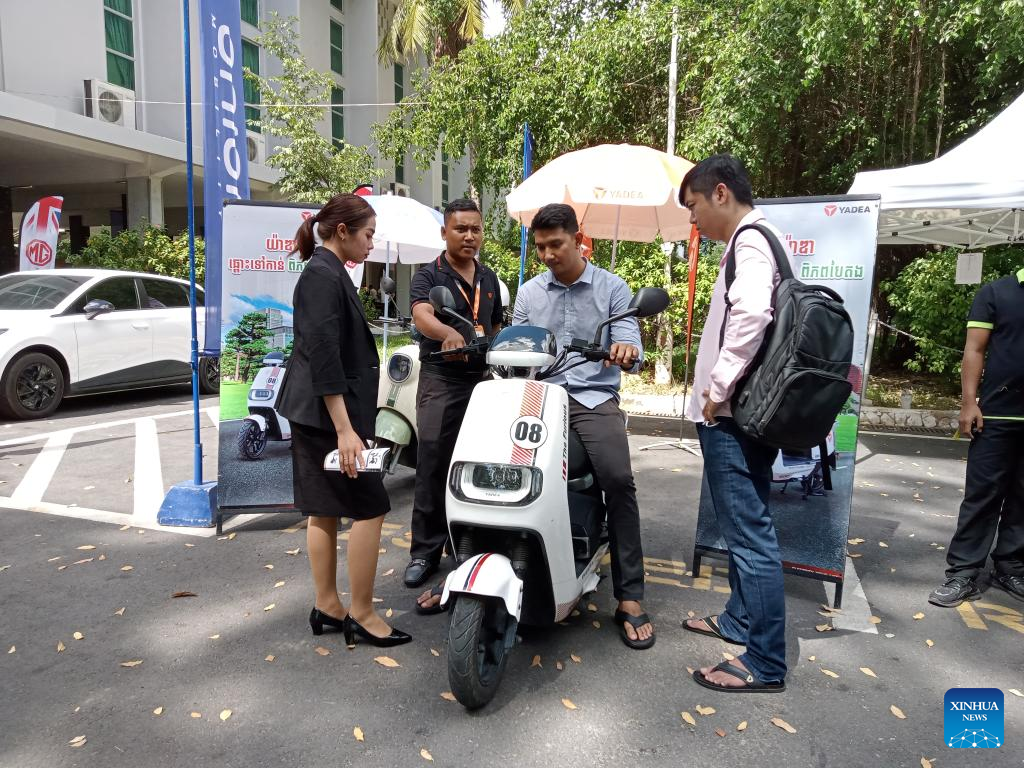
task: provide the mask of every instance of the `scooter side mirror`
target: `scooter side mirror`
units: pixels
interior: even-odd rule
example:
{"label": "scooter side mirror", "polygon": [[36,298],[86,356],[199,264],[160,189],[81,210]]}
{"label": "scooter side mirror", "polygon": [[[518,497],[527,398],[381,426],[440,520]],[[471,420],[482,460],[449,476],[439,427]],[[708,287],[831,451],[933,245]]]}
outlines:
{"label": "scooter side mirror", "polygon": [[436,313],[440,314],[447,310],[454,311],[455,307],[454,297],[450,290],[444,286],[434,286],[429,292],[428,296],[430,304]]}
{"label": "scooter side mirror", "polygon": [[392,297],[396,295],[397,286],[395,280],[390,277],[386,276],[381,279],[379,289],[382,294]]}
{"label": "scooter side mirror", "polygon": [[629,307],[637,310],[636,316],[642,318],[657,315],[666,309],[670,302],[670,297],[666,289],[654,287],[644,287],[639,289],[631,301]]}

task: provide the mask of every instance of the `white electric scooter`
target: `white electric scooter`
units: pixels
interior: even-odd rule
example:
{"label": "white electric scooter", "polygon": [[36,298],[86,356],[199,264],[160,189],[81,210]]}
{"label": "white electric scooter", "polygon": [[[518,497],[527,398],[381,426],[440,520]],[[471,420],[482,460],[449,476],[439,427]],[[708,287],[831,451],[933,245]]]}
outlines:
{"label": "white electric scooter", "polygon": [[240,456],[245,459],[255,460],[261,457],[269,440],[280,441],[291,441],[291,432],[289,422],[276,411],[276,404],[286,373],[284,353],[275,351],[267,354],[262,362],[263,367],[259,371],[253,381],[247,395],[248,414],[243,421],[237,437],[237,445]]}
{"label": "white electric scooter", "polygon": [[[568,396],[564,388],[543,381],[584,363],[605,360],[609,354],[602,344],[607,326],[621,318],[654,316],[668,307],[669,295],[661,288],[643,288],[636,294],[627,311],[600,323],[593,341],[576,339],[556,356],[556,337],[547,329],[523,325],[504,328],[490,344],[486,359],[499,379],[483,382],[474,389],[453,454],[446,494],[447,519],[459,566],[445,580],[440,604],[450,606],[448,661],[450,687],[458,701],[471,710],[483,706],[494,696],[516,637],[517,624],[552,625],[567,617],[582,597],[599,585],[598,567],[608,548],[603,497],[580,439],[569,427]],[[454,300],[447,288],[435,286],[430,295],[434,310],[454,317]]]}

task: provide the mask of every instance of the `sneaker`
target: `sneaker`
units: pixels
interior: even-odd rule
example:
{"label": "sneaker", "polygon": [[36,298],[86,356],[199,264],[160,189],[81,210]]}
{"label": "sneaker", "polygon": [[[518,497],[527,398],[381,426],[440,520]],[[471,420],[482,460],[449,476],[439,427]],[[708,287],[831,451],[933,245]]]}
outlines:
{"label": "sneaker", "polygon": [[1015,575],[1001,574],[993,570],[991,574],[991,582],[992,586],[999,588],[1019,600],[1024,601],[1024,576]]}
{"label": "sneaker", "polygon": [[944,584],[932,591],[928,600],[931,604],[942,607],[955,607],[959,605],[965,600],[970,600],[980,595],[980,591],[973,579],[961,576],[954,576],[946,580]]}

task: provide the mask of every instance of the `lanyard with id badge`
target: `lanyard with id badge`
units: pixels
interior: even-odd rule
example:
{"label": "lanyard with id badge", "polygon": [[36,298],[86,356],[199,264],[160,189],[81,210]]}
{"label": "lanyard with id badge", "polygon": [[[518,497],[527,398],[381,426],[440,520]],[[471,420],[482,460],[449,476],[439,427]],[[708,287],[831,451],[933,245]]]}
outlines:
{"label": "lanyard with id badge", "polygon": [[479,279],[476,284],[474,301],[471,302],[460,282],[456,279],[456,284],[466,301],[468,305],[472,306],[472,318],[477,338],[485,337],[485,329],[480,323],[478,319],[480,303],[481,285]]}

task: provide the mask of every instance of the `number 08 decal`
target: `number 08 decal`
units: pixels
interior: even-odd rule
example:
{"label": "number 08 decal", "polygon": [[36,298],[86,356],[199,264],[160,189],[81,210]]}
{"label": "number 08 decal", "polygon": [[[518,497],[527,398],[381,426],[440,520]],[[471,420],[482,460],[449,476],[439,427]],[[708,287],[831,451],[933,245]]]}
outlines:
{"label": "number 08 decal", "polygon": [[543,421],[536,417],[530,416],[522,416],[511,425],[510,435],[514,444],[522,448],[530,450],[535,449],[543,445],[547,437],[547,428]]}

